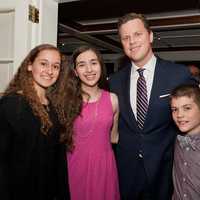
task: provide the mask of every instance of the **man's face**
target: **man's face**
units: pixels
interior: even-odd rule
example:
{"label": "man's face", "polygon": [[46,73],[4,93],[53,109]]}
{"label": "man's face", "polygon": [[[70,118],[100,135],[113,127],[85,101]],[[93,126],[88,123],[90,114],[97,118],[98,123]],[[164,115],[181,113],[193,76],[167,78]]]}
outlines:
{"label": "man's face", "polygon": [[122,45],[124,49],[125,53],[138,67],[143,66],[146,64],[153,54],[151,44],[153,41],[153,33],[148,31],[144,26],[143,22],[139,19],[134,19],[129,21],[124,24],[122,24],[119,30],[120,37]]}

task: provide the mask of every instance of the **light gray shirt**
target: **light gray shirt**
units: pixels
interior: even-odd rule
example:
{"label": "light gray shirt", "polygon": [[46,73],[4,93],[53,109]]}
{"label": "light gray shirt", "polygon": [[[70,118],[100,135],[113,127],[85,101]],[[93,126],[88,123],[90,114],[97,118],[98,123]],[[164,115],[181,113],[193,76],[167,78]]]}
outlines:
{"label": "light gray shirt", "polygon": [[200,134],[196,134],[198,135],[188,135],[184,136],[178,135],[177,138],[175,146],[174,161],[173,172],[174,192],[172,200],[200,200]]}

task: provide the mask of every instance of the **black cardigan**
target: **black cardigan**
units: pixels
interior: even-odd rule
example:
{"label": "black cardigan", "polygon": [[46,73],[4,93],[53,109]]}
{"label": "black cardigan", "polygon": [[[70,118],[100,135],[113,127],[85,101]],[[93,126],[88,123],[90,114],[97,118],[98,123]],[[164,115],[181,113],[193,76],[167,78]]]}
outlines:
{"label": "black cardigan", "polygon": [[51,105],[50,107],[49,114],[54,126],[49,130],[48,137],[41,133],[40,128],[40,121],[33,114],[31,107],[23,96],[18,94],[14,94],[2,98],[0,101],[0,199],[5,200],[69,200],[69,194],[65,150],[65,145],[59,143],[59,128],[60,128],[57,117]]}

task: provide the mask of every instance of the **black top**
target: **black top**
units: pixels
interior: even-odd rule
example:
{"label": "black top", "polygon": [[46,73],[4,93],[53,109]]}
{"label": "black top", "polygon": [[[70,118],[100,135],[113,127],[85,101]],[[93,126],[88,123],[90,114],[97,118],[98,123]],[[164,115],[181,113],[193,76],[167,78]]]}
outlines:
{"label": "black top", "polygon": [[60,128],[57,116],[53,110],[52,105],[48,111],[50,118],[53,123],[53,127],[49,131],[47,137],[40,131],[40,122],[37,117],[33,113],[31,107],[23,96],[18,94],[14,94],[2,98],[0,101],[0,199],[5,200],[17,200],[21,199],[32,200],[60,200],[69,199],[68,186],[66,182],[67,178],[67,174],[65,154],[65,145],[59,143],[59,130]]}

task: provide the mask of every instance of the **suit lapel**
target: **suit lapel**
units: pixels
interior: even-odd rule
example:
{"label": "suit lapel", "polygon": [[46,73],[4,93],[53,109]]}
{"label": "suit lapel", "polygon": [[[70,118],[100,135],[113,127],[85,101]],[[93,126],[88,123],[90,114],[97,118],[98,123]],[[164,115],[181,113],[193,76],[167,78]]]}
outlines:
{"label": "suit lapel", "polygon": [[156,63],[154,75],[153,82],[152,86],[151,93],[150,97],[148,110],[146,118],[144,125],[144,130],[152,125],[152,118],[153,120],[152,114],[156,114],[155,113],[157,109],[156,107],[157,103],[161,90],[162,86],[163,86],[162,77],[165,77],[166,75],[164,71],[163,72],[161,65],[160,67],[160,62],[158,57]]}
{"label": "suit lapel", "polygon": [[127,66],[127,68],[125,72],[124,70],[124,75],[121,80],[121,87],[122,87],[120,91],[122,92],[120,96],[121,100],[120,102],[122,102],[120,106],[121,111],[121,115],[123,115],[123,118],[126,120],[129,125],[131,129],[135,130],[135,127],[137,127],[137,124],[136,119],[132,110],[130,102],[130,80],[131,70],[131,66]]}

